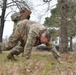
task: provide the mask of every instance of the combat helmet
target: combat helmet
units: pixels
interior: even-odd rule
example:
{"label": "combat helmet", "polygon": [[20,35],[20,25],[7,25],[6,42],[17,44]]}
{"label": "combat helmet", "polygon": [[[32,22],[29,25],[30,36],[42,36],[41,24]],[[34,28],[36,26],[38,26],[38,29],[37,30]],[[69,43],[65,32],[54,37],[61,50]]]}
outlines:
{"label": "combat helmet", "polygon": [[20,15],[21,17],[20,12],[16,12],[11,15],[11,19],[12,21],[16,21],[20,20]]}

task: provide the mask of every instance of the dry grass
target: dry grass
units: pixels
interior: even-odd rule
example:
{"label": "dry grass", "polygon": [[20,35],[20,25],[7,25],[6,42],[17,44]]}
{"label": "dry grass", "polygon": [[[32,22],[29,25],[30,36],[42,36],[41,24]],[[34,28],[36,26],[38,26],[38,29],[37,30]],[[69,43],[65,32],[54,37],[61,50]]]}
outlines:
{"label": "dry grass", "polygon": [[68,62],[66,63],[59,64],[54,58],[51,54],[51,52],[32,52],[31,57],[29,60],[25,60],[23,57],[19,56],[16,58],[19,60],[16,61],[8,60],[6,57],[8,53],[9,52],[2,52],[4,53],[0,54],[0,75],[76,75],[76,53],[65,54],[61,54],[61,57],[63,61]]}

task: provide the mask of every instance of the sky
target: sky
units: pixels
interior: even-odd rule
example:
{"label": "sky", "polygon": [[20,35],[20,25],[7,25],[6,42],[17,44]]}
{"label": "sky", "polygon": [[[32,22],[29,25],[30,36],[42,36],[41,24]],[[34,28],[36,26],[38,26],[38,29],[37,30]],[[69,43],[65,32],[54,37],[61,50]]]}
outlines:
{"label": "sky", "polygon": [[[51,0],[50,5],[49,3],[50,7],[51,8],[48,8],[48,4],[44,4],[43,6],[43,1],[41,0],[26,0],[26,2],[30,5],[32,6],[29,8],[32,8],[31,12],[32,10],[32,12],[30,20],[40,22],[42,25],[45,19],[45,17],[49,17],[51,15],[50,10],[53,8],[51,7],[55,8],[56,6],[55,5],[57,4],[57,0]],[[8,37],[11,35],[13,28],[13,22],[12,22],[10,17],[11,15],[11,14],[7,17],[6,21],[7,20],[5,23],[3,35],[3,38]],[[47,9],[51,9],[46,13],[45,13]],[[9,13],[7,12],[11,9],[7,9],[6,13]],[[43,13],[42,14],[42,12],[43,12]]]}

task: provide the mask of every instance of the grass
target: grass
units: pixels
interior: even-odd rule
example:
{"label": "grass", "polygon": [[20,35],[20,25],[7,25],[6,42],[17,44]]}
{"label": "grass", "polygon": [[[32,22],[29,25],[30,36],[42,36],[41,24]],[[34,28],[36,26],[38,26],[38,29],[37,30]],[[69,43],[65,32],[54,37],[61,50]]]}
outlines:
{"label": "grass", "polygon": [[0,53],[0,75],[76,75],[76,53],[73,52],[68,55],[69,54],[63,55],[65,54],[61,54],[62,56],[60,57],[64,60],[62,61],[68,62],[66,63],[59,64],[54,58],[51,53],[52,52],[32,52],[31,57],[29,60],[27,60],[23,57],[20,55],[16,57],[17,59],[17,61],[10,60],[9,61],[6,57],[9,52],[9,51],[5,52],[4,51],[1,55]]}

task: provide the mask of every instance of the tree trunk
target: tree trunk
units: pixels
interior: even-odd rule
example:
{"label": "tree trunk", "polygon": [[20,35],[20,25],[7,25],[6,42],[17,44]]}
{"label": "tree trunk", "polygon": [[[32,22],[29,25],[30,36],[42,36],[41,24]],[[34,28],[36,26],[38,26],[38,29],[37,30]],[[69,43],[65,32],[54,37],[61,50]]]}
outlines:
{"label": "tree trunk", "polygon": [[62,52],[66,52],[64,53],[68,52],[68,41],[67,28],[67,3],[66,5],[67,0],[61,0],[61,28],[60,39],[61,37],[60,46],[60,51]]}
{"label": "tree trunk", "polygon": [[[4,27],[5,18],[6,6],[7,8],[6,4],[7,6],[7,0],[3,0],[3,5],[2,10],[1,19],[0,32],[0,42],[2,42],[3,31]],[[0,52],[1,54],[1,50]]]}
{"label": "tree trunk", "polygon": [[1,19],[0,32],[0,42],[2,42],[3,31],[4,27],[5,18],[6,6],[7,8],[6,4],[7,6],[7,0],[3,0],[3,5],[2,10]]}
{"label": "tree trunk", "polygon": [[[1,15],[0,17],[0,29],[1,27]],[[0,53],[2,53],[1,48],[0,49]],[[1,32],[0,34],[1,37]],[[0,30],[1,31],[1,28]]]}
{"label": "tree trunk", "polygon": [[72,37],[70,37],[70,51],[73,51],[72,46]]}

